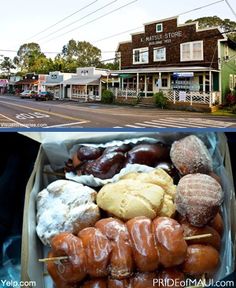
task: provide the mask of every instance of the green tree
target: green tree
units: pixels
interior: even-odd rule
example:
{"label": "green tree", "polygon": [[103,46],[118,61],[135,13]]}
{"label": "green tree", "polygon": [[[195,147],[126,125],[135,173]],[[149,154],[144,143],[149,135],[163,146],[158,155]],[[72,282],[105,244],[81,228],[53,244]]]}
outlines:
{"label": "green tree", "polygon": [[65,68],[69,72],[75,72],[77,67],[81,67],[92,66],[99,67],[101,64],[100,60],[101,58],[101,50],[94,46],[90,43],[85,41],[79,41],[77,42],[73,39],[69,41],[67,45],[64,45],[62,51],[61,55],[64,60],[65,60],[67,64]]}
{"label": "green tree", "polygon": [[[222,19],[217,16],[210,16],[208,17],[204,17],[198,18],[194,20],[190,19],[191,20],[186,21],[186,23],[190,23],[193,22],[198,21],[199,28],[204,28],[219,27],[224,31],[222,32],[227,32],[226,35],[231,39],[235,41],[236,41],[236,22],[233,21],[227,18],[226,19]],[[233,32],[228,32],[228,31],[232,31]]]}
{"label": "green tree", "polygon": [[35,43],[31,42],[33,43],[28,43],[21,45],[17,53],[17,55],[13,60],[14,64],[16,64],[19,69],[23,72],[34,72],[35,66],[37,67],[37,62],[41,62],[42,64],[42,61],[46,60],[46,56],[42,53],[39,44]]}
{"label": "green tree", "polygon": [[11,69],[15,69],[16,68],[13,63],[12,59],[8,57],[3,57],[3,59],[1,63],[0,64],[0,69],[7,74],[8,80],[10,77],[11,73]]}

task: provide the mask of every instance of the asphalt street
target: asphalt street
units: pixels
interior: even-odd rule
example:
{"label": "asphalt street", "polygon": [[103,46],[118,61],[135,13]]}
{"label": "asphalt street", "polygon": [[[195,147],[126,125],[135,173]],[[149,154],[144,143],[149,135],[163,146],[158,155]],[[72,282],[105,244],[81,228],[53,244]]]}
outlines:
{"label": "asphalt street", "polygon": [[188,112],[182,111],[163,110],[155,108],[147,108],[124,106],[109,105],[89,103],[80,103],[72,101],[61,101],[57,100],[49,101],[36,101],[33,99],[21,99],[16,96],[0,96],[0,128],[16,128],[20,127],[33,128],[57,128],[55,127],[66,128],[236,128],[236,118],[220,116],[215,116],[205,113]]}

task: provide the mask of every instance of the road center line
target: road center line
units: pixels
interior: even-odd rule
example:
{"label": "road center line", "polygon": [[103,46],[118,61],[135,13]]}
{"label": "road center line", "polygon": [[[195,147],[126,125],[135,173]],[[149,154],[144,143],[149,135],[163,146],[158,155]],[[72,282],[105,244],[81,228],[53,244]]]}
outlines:
{"label": "road center line", "polygon": [[90,122],[89,120],[81,119],[65,115],[62,115],[58,113],[48,111],[30,107],[22,105],[11,103],[3,101],[0,101],[0,103],[2,103],[8,105],[16,106],[18,107],[27,109],[40,112],[49,114],[50,115],[60,117],[65,119],[77,121],[77,122],[82,121],[86,121],[86,123]]}
{"label": "road center line", "polygon": [[[87,121],[79,121],[81,122],[68,123],[64,124],[60,124],[44,127],[46,128],[50,128],[61,127],[70,126],[78,124],[83,124],[89,122]],[[82,128],[81,126],[80,128]]]}

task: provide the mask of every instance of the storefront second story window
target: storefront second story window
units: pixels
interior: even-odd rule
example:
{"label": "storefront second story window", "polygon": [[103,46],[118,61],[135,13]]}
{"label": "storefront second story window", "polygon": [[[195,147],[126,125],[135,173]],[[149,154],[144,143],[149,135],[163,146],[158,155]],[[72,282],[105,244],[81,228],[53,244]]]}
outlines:
{"label": "storefront second story window", "polygon": [[163,24],[162,23],[158,23],[157,25],[156,23],[156,32],[159,33],[163,32]]}
{"label": "storefront second story window", "polygon": [[146,48],[133,49],[133,64],[144,64],[149,62],[149,54],[148,47],[144,47]]}
{"label": "storefront second story window", "polygon": [[203,41],[195,41],[193,42],[188,42],[180,44],[180,61],[199,61],[203,60]]}
{"label": "storefront second story window", "polygon": [[158,48],[154,48],[153,51],[154,57],[154,61],[166,61],[166,48],[164,47],[160,47]]}

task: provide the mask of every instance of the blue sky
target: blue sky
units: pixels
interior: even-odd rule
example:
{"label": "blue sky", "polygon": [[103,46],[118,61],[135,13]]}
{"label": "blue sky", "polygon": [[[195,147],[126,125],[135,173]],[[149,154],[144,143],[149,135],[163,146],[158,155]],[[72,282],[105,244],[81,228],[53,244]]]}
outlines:
{"label": "blue sky", "polygon": [[[26,0],[17,1],[15,0],[3,0],[1,3],[1,15],[0,19],[1,33],[0,49],[11,50],[18,50],[21,44],[31,42],[35,42],[39,44],[43,52],[60,52],[63,46],[72,38],[78,41],[88,41],[102,50],[103,59],[108,59],[115,55],[111,51],[115,51],[119,42],[129,40],[130,38],[130,33],[140,31],[143,24],[149,22],[178,15],[184,12],[212,3],[217,2],[217,0],[132,0],[84,0],[80,1],[76,0],[42,0],[38,1]],[[193,19],[205,16],[212,16],[216,15],[222,18],[228,18],[236,22],[236,18],[225,2],[223,1],[214,5],[201,9],[190,12],[179,17],[179,23],[183,23],[189,19]],[[82,10],[61,23],[34,37],[33,36],[67,16],[79,10]],[[140,28],[109,39],[98,41],[112,35],[139,27]],[[0,54],[13,58],[15,53],[0,51]],[[227,0],[232,7],[236,12],[236,0]],[[129,3],[132,4],[111,13],[111,11]],[[54,32],[62,28],[68,24],[68,27],[57,32]],[[55,57],[55,54],[47,54],[47,56]],[[94,22],[97,17],[102,17]],[[88,25],[88,21],[94,21]],[[104,14],[108,14],[107,16],[103,17]]]}

